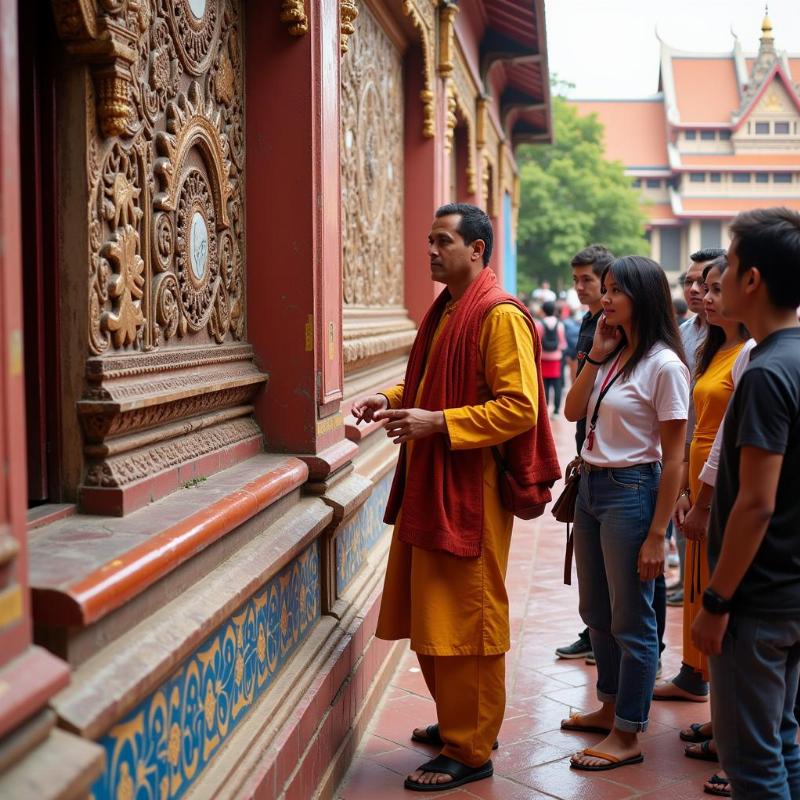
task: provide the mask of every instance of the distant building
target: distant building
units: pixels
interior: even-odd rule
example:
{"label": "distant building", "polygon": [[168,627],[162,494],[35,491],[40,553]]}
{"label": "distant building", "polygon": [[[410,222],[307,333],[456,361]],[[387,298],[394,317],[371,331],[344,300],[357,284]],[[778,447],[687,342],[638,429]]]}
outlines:
{"label": "distant building", "polygon": [[605,126],[606,157],[621,161],[636,186],[641,188],[644,210],[648,217],[652,256],[669,271],[684,269],[690,253],[702,247],[727,246],[729,224],[738,212],[758,207],[781,205],[800,211],[800,54],[791,55],[775,50],[772,24],[768,16],[763,19],[759,53],[752,55],[744,54],[737,38],[731,53],[717,54],[681,52],[662,42],[658,94],[650,98],[631,100],[573,100],[581,114],[595,113]]}

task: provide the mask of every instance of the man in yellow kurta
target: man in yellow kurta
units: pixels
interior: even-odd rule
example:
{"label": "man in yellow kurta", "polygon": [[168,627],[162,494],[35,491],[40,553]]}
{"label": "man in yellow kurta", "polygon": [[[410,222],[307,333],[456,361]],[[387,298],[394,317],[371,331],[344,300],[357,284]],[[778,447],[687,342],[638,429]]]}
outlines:
{"label": "man in yellow kurta", "polygon": [[[441,436],[451,451],[480,450],[482,507],[479,555],[470,558],[454,554],[420,539],[418,546],[400,540],[401,519],[407,514],[426,515],[427,508],[409,508],[409,491],[404,494],[391,545],[376,636],[391,640],[409,638],[437,708],[438,724],[414,730],[413,739],[443,746],[441,755],[408,776],[405,786],[418,791],[438,791],[492,775],[490,755],[503,719],[505,703],[505,653],[510,647],[508,600],[505,581],[513,517],[501,502],[496,464],[491,449],[531,429],[537,422],[539,380],[536,371],[532,333],[524,312],[511,301],[492,306],[480,321],[476,365],[478,402],[460,407],[436,409],[403,406],[404,384],[353,405],[353,414],[361,420],[385,419],[387,435],[407,450],[399,468],[408,474],[425,466],[413,457],[426,437]],[[482,274],[491,254],[493,239],[490,219],[477,207],[460,204],[439,208],[428,239],[432,279],[445,284],[449,293],[424,358],[424,370],[412,405],[417,406],[430,380],[431,355],[450,324],[463,297],[475,280],[494,281],[494,275]]]}

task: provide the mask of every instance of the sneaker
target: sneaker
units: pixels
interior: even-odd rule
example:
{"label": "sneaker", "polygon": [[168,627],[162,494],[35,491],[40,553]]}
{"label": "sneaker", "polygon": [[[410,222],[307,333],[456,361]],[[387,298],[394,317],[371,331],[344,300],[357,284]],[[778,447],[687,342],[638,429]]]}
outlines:
{"label": "sneaker", "polygon": [[585,659],[585,663],[588,665],[596,665],[596,660],[594,655],[592,651],[586,655]]}
{"label": "sneaker", "polygon": [[556,656],[561,659],[574,659],[583,658],[592,652],[592,647],[589,639],[580,638],[568,646],[560,647],[555,650]]}

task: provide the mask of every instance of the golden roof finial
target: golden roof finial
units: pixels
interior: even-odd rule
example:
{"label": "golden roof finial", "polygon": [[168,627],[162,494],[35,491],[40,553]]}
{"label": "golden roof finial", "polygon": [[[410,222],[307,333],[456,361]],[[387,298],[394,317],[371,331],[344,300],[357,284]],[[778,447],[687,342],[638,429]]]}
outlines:
{"label": "golden roof finial", "polygon": [[763,38],[768,39],[774,38],[773,33],[773,28],[772,23],[769,16],[768,3],[765,7],[765,15],[761,25],[762,34]]}

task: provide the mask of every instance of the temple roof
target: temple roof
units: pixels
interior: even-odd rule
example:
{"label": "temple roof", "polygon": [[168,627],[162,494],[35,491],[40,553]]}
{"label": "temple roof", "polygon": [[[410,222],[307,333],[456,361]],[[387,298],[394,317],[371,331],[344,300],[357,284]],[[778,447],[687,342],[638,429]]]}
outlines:
{"label": "temple roof", "polygon": [[628,169],[657,170],[670,169],[667,154],[666,124],[663,97],[659,95],[645,100],[580,100],[572,101],[581,115],[596,113],[605,127],[605,154],[608,159],[622,161]]}

